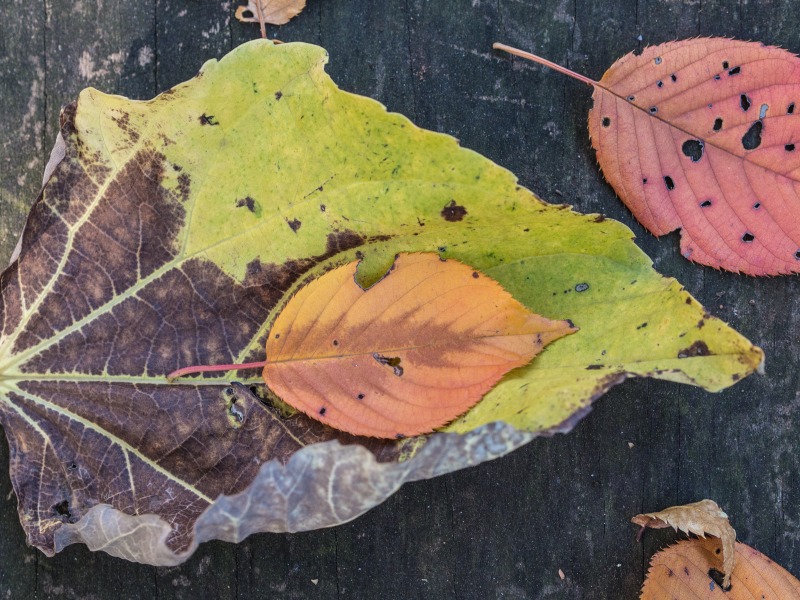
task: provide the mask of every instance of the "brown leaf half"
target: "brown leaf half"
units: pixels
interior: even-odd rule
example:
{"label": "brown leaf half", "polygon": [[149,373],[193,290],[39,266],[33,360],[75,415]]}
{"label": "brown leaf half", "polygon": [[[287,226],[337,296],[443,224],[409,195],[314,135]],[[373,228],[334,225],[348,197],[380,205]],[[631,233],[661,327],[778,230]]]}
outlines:
{"label": "brown leaf half", "polygon": [[715,569],[720,551],[720,541],[714,538],[684,540],[660,552],[654,556],[640,595],[640,600],[662,600],[666,598],[673,600],[765,600],[795,600],[800,597],[800,582],[783,568],[752,547],[739,543],[735,544],[736,566],[732,574],[730,589],[719,581],[719,572]]}
{"label": "brown leaf half", "polygon": [[401,438],[433,431],[468,410],[508,371],[526,364],[550,342],[577,330],[568,321],[552,321],[530,312],[492,279],[455,260],[443,260],[435,253],[400,254],[391,269],[380,281],[364,291],[355,280],[358,261],[326,273],[300,290],[280,313],[270,333],[266,346],[267,364],[263,372],[266,383],[285,402],[328,425],[353,434],[385,438]]}
{"label": "brown leaf half", "polygon": [[281,25],[286,23],[296,16],[305,8],[306,0],[248,0],[247,6],[238,6],[235,16],[240,22],[257,23],[261,22],[260,16],[266,24]]}
{"label": "brown leaf half", "polygon": [[632,522],[644,528],[664,528],[670,526],[676,530],[680,530],[703,537],[707,534],[717,537],[722,541],[723,559],[724,587],[728,587],[735,563],[734,548],[736,537],[736,532],[729,523],[728,516],[713,500],[706,499],[686,505],[669,507],[659,512],[640,514],[632,518]]}

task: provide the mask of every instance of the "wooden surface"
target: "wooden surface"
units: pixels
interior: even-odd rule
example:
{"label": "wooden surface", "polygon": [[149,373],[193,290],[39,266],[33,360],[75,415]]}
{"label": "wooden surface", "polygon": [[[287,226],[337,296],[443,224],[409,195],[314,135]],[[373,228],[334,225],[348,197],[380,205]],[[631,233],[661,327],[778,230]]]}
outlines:
{"label": "wooden surface", "polygon": [[[569,202],[582,212],[602,212],[629,225],[660,272],[676,277],[711,311],[763,347],[767,354],[767,377],[751,377],[719,395],[656,381],[629,381],[605,396],[571,434],[537,441],[501,460],[434,480],[407,485],[391,499],[349,525],[298,535],[256,535],[238,546],[217,542],[203,545],[188,563],[172,569],[129,564],[75,545],[51,560],[25,545],[8,476],[7,444],[0,442],[0,598],[423,598],[444,599],[637,598],[650,555],[673,537],[669,532],[648,533],[639,544],[629,518],[636,513],[710,497],[730,513],[739,537],[800,576],[800,418],[800,278],[742,278],[692,265],[679,256],[676,234],[657,240],[640,228],[599,174],[585,128],[591,90],[562,76],[491,52],[491,42],[502,41],[531,50],[597,79],[616,58],[643,45],[702,34],[756,39],[800,52],[800,14],[791,0],[404,0],[310,0],[307,10],[287,26],[269,29],[271,37],[322,44],[331,52],[330,73],[343,89],[374,97],[426,128],[448,133],[517,174],[522,183],[550,202]],[[258,27],[234,22],[235,2],[188,0],[0,0],[0,95],[0,263],[9,258],[56,135],[59,109],[86,86],[145,99],[195,74],[201,64],[258,35]]]}

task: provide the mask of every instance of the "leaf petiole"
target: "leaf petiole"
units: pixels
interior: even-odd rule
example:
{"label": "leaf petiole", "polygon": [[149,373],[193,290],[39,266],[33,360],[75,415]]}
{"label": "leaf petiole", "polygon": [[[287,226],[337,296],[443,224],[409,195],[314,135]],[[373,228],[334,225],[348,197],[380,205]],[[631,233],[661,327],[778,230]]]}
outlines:
{"label": "leaf petiole", "polygon": [[207,365],[196,365],[175,370],[167,375],[167,381],[172,382],[178,378],[188,375],[197,373],[226,371],[262,368],[266,365],[266,361],[237,364]]}
{"label": "leaf petiole", "polygon": [[506,52],[532,61],[541,64],[584,83],[591,86],[598,86],[597,82],[587,77],[548,60],[528,52],[497,42],[492,45],[493,49],[501,50]]}

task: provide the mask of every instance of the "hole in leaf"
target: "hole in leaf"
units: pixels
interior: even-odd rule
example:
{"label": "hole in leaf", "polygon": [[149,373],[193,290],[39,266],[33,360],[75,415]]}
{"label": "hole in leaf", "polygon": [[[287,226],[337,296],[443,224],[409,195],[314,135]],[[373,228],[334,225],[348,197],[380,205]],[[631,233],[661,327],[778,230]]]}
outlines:
{"label": "hole in leaf", "polygon": [[799,250],[794,253],[795,259],[800,260],[800,250]]}
{"label": "hole in leaf", "polygon": [[750,108],[751,104],[751,102],[749,98],[746,94],[742,94],[740,97],[740,102],[741,108],[745,111],[746,111]]}
{"label": "hole in leaf", "polygon": [[749,232],[745,232],[741,239],[742,239],[742,241],[746,243],[750,243],[755,239],[754,235]]}
{"label": "hole in leaf", "polygon": [[708,572],[708,576],[724,591],[728,591],[733,587],[729,584],[727,588],[723,587],[724,578],[724,574],[720,571],[714,568],[710,568]]}
{"label": "hole in leaf", "polygon": [[727,61],[723,61],[722,66],[722,68],[727,70],[729,67],[729,62]]}
{"label": "hole in leaf", "polygon": [[659,88],[663,87],[663,81],[659,80],[656,85],[657,85],[658,89]]}
{"label": "hole in leaf", "polygon": [[787,114],[793,114],[795,107],[795,103],[793,102],[791,103],[790,103],[787,109]]}
{"label": "hole in leaf", "polygon": [[769,107],[768,104],[762,104],[760,108],[759,115],[759,119],[763,119],[765,117]]}
{"label": "hole in leaf", "polygon": [[580,293],[585,291],[589,288],[589,284],[585,283],[580,283],[575,286],[575,291]]}
{"label": "hole in leaf", "polygon": [[784,147],[787,152],[791,152],[795,150],[795,144],[788,144]]}
{"label": "hole in leaf", "polygon": [[718,74],[714,76],[714,80],[720,80],[721,78],[722,77]]}
{"label": "hole in leaf", "polygon": [[654,59],[654,63],[657,65],[661,64],[662,62],[662,58],[659,56]]}
{"label": "hole in leaf", "polygon": [[701,207],[708,207],[712,205],[712,201],[709,199],[707,199],[700,204]]}
{"label": "hole in leaf", "polygon": [[741,71],[741,67],[739,66],[733,68],[728,71],[729,76],[731,76],[739,74]]}
{"label": "hole in leaf", "polygon": [[64,500],[57,504],[52,507],[56,514],[69,518],[72,516],[70,511],[69,504],[68,500]]}
{"label": "hole in leaf", "polygon": [[654,107],[650,107],[649,111],[652,115],[653,114],[657,113],[657,107],[653,106]]}
{"label": "hole in leaf", "polygon": [[695,139],[684,141],[681,152],[693,162],[698,162],[702,158],[704,150],[704,145],[702,141]]}
{"label": "hole in leaf", "polygon": [[365,395],[363,393],[359,393],[357,396],[357,399],[362,400],[364,399]]}
{"label": "hole in leaf", "polygon": [[677,80],[677,78],[675,74],[673,73],[671,76],[671,80],[674,82],[678,81]]}
{"label": "hole in leaf", "polygon": [[647,178],[643,178],[642,181],[643,184],[647,184],[648,180]]}
{"label": "hole in leaf", "polygon": [[627,97],[627,99],[628,101],[633,102],[635,99],[636,98],[632,95],[631,95]]}
{"label": "hole in leaf", "polygon": [[760,202],[756,202],[753,206],[753,208],[757,210],[760,209],[761,205],[761,203]]}
{"label": "hole in leaf", "polygon": [[674,182],[670,176],[664,176],[664,181],[666,186],[668,190],[672,191],[675,187],[675,186]]}
{"label": "hole in leaf", "polygon": [[758,147],[761,143],[761,135],[763,124],[760,120],[754,123],[748,130],[742,138],[742,145],[745,150],[752,150]]}
{"label": "hole in leaf", "polygon": [[602,126],[605,127],[609,127],[611,123],[611,121],[609,117],[604,117],[602,120]]}
{"label": "hole in leaf", "polygon": [[319,415],[323,416],[325,415],[327,411],[326,407],[321,407],[319,410]]}
{"label": "hole in leaf", "polygon": [[723,119],[721,118],[716,118],[714,122],[713,129],[714,131],[718,131],[722,129],[723,123]]}

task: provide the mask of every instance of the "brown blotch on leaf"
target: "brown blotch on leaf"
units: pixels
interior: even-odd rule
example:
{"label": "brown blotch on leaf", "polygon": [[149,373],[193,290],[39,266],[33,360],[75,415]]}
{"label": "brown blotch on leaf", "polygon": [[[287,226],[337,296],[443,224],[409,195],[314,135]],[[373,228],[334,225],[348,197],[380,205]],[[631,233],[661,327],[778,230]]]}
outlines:
{"label": "brown blotch on leaf", "polygon": [[182,173],[177,177],[178,185],[178,194],[181,201],[185,202],[189,199],[190,191],[191,177],[186,173]]}
{"label": "brown blotch on leaf", "polygon": [[300,228],[302,224],[301,220],[294,218],[296,219],[289,220],[287,219],[286,221],[290,228],[296,233]]}
{"label": "brown blotch on leaf", "polygon": [[381,355],[377,353],[373,353],[373,358],[379,363],[388,366],[392,368],[395,375],[399,377],[403,375],[404,369],[400,366],[401,362],[400,357],[388,357]]}
{"label": "brown blotch on leaf", "polygon": [[689,347],[679,351],[677,357],[680,358],[684,358],[704,356],[708,356],[713,354],[710,350],[705,342],[701,340],[698,340]]}
{"label": "brown blotch on leaf", "polygon": [[275,100],[277,101],[281,99],[283,95],[281,91],[277,91],[276,93],[275,91]]}
{"label": "brown blotch on leaf", "polygon": [[465,207],[457,205],[455,200],[451,200],[441,211],[441,216],[446,220],[450,222],[457,222],[462,220],[467,213],[467,211]]}
{"label": "brown blotch on leaf", "polygon": [[213,115],[206,115],[204,112],[198,119],[201,125],[206,125],[215,126],[220,124]]}

